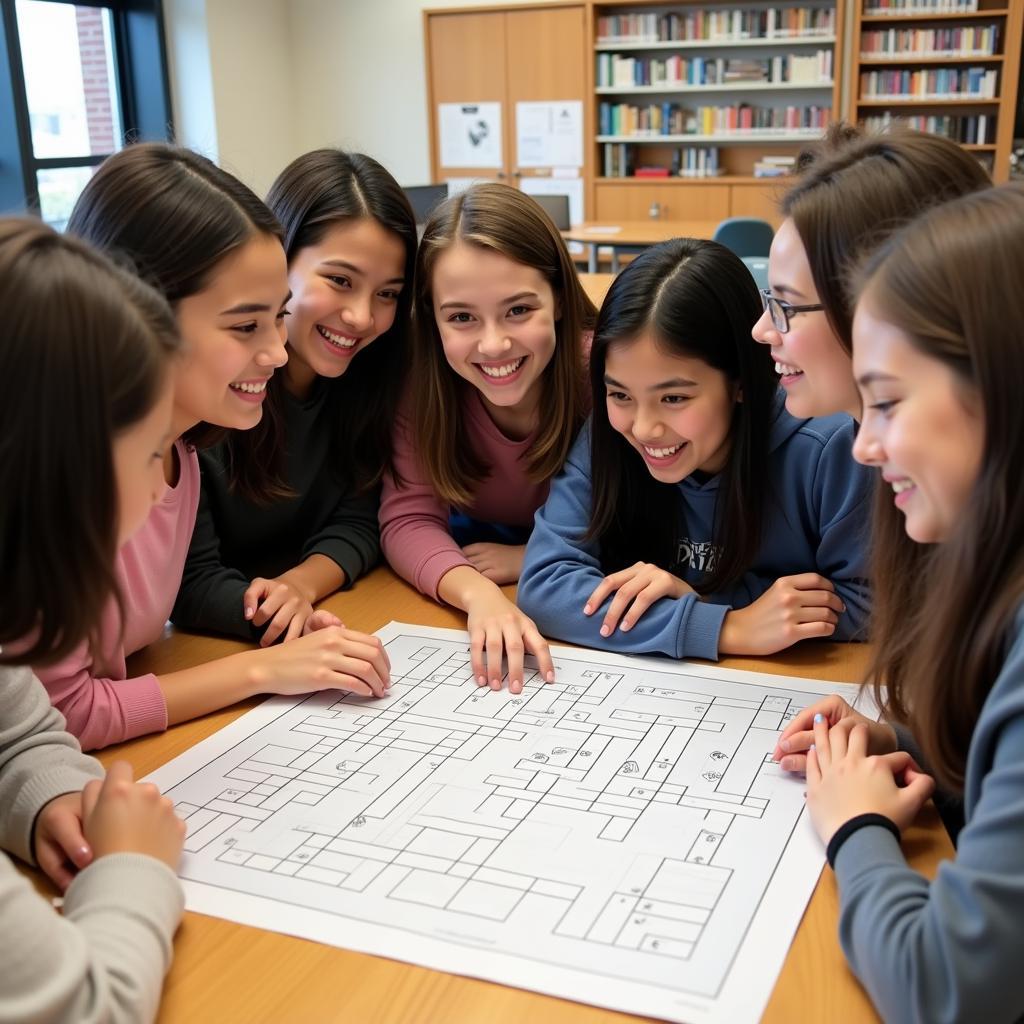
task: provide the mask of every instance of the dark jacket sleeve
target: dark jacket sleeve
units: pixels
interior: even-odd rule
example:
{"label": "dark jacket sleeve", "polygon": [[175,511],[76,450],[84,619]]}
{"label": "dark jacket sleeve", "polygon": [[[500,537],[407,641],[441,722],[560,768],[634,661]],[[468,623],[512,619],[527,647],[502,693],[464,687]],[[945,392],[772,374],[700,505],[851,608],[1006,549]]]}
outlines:
{"label": "dark jacket sleeve", "polygon": [[380,538],[378,516],[380,493],[379,488],[360,495],[346,494],[337,504],[330,518],[303,545],[301,558],[305,559],[314,554],[321,554],[332,559],[346,575],[343,589],[347,589],[378,562],[380,554]]}
{"label": "dark jacket sleeve", "polygon": [[220,541],[205,486],[201,493],[195,526],[178,595],[171,613],[171,621],[181,628],[214,631],[254,642],[258,641],[262,631],[255,628],[244,618],[243,597],[250,581],[243,573],[222,563]]}

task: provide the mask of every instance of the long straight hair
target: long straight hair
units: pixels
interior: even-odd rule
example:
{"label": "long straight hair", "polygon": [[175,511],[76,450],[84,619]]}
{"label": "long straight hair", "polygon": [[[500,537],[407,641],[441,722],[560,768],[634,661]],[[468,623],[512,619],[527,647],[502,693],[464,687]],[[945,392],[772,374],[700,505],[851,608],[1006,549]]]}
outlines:
{"label": "long straight hair", "polygon": [[556,324],[556,348],[542,375],[540,408],[545,410],[536,435],[524,457],[529,480],[540,482],[550,479],[562,468],[573,440],[585,417],[586,393],[581,342],[583,333],[592,327],[596,311],[583,290],[563,238],[540,205],[518,189],[495,183],[481,183],[439,205],[428,221],[418,252],[410,373],[413,407],[413,431],[421,465],[439,497],[456,508],[469,507],[476,486],[491,470],[477,452],[463,419],[461,398],[463,383],[446,362],[434,314],[432,284],[434,271],[439,256],[458,243],[497,253],[539,272],[550,285],[560,314]]}
{"label": "long straight hair", "polygon": [[64,657],[85,640],[96,640],[102,611],[112,596],[121,601],[113,570],[118,534],[118,492],[112,450],[116,437],[146,416],[158,398],[179,339],[172,313],[160,295],[83,244],[28,218],[0,220],[0,307],[6,312],[3,336],[4,372],[0,377],[0,495],[0,663],[46,664]]}
{"label": "long straight hair", "polygon": [[[873,257],[862,274],[861,299],[876,316],[900,329],[922,354],[947,366],[968,395],[980,402],[984,419],[984,445],[980,472],[951,537],[927,550],[922,573],[905,539],[884,530],[873,537],[873,582],[872,637],[875,647],[872,675],[877,698],[895,720],[910,724],[930,769],[944,788],[962,793],[968,747],[984,703],[1003,664],[1024,594],[1024,407],[1019,390],[1024,379],[1024,291],[1019,280],[1024,261],[1024,189],[1007,186],[959,198],[929,212],[893,238]],[[911,586],[917,595],[908,601]]]}
{"label": "long straight hair", "polygon": [[977,160],[959,145],[941,136],[898,127],[875,133],[866,133],[842,123],[832,126],[821,142],[800,154],[801,175],[782,199],[782,213],[792,220],[806,252],[817,294],[840,345],[848,355],[852,352],[853,301],[848,288],[851,268],[890,234],[932,205],[987,187],[992,182]]}
{"label": "long straight hair", "polygon": [[[339,378],[321,381],[329,390],[327,402],[332,421],[330,469],[362,491],[373,488],[392,467],[392,432],[404,378],[417,241],[415,217],[404,191],[382,165],[366,155],[327,148],[306,153],[289,164],[272,185],[266,202],[283,227],[285,248],[289,265],[301,250],[319,244],[331,227],[368,217],[399,238],[405,251],[404,278],[392,326],[354,359],[350,368]],[[229,485],[257,503],[292,494],[282,478],[284,401],[284,374],[271,377],[266,404],[274,411],[250,431],[230,433],[228,441]]]}
{"label": "long straight hair", "polygon": [[722,552],[697,590],[711,594],[734,582],[749,568],[761,544],[768,477],[769,436],[775,383],[770,351],[752,341],[750,330],[761,314],[761,303],[755,283],[743,262],[726,247],[711,241],[680,238],[651,247],[634,260],[613,282],[599,313],[590,360],[590,375],[593,410],[591,444],[593,499],[587,538],[599,542],[603,570],[610,573],[641,559],[670,570],[678,561],[678,547],[685,525],[677,487],[655,481],[634,449],[609,421],[604,377],[608,351],[612,345],[628,344],[649,333],[669,355],[699,359],[725,375],[742,396],[733,406],[728,460],[720,478],[714,516],[713,541]]}
{"label": "long straight hair", "polygon": [[[174,309],[177,303],[205,289],[222,261],[255,236],[283,237],[274,215],[248,187],[204,157],[188,149],[162,143],[141,143],[129,146],[105,160],[83,190],[68,221],[67,232],[89,242],[161,292]],[[205,447],[224,438],[230,432],[219,426],[202,423],[190,429],[184,437],[192,446]]]}

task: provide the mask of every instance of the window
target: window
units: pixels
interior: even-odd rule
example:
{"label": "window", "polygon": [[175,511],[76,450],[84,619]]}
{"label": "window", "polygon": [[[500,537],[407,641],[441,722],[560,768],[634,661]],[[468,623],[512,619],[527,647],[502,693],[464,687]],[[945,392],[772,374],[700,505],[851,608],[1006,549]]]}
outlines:
{"label": "window", "polygon": [[64,0],[0,0],[0,135],[0,212],[32,211],[57,228],[63,227],[82,188],[105,157],[121,148],[125,140],[166,139],[172,134],[160,0],[115,0],[75,3]]}

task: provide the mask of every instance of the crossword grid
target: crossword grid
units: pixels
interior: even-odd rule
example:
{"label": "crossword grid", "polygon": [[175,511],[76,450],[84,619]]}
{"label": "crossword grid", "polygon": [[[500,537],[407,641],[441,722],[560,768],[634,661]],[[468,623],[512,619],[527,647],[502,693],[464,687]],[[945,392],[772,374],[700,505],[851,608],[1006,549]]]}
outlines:
{"label": "crossword grid", "polygon": [[[551,933],[559,938],[684,960],[692,955],[734,871],[714,861],[736,817],[761,819],[771,802],[750,792],[768,758],[737,760],[738,743],[701,754],[697,782],[672,780],[694,741],[725,732],[727,719],[740,721],[739,740],[759,731],[774,733],[800,708],[803,695],[775,693],[758,702],[695,692],[675,686],[633,686],[633,695],[672,713],[609,707],[609,700],[624,676],[594,667],[577,672],[578,682],[543,684],[533,672],[520,696],[509,698],[476,689],[464,646],[431,641],[407,657],[408,669],[396,676],[387,703],[360,702],[347,695],[299,720],[281,740],[260,747],[225,774],[231,784],[206,803],[177,803],[189,826],[186,848],[192,855],[210,851],[220,863],[484,920],[504,923],[537,899],[558,908]],[[558,808],[596,817],[599,841],[623,844],[646,813],[673,805],[701,815],[701,828],[678,856],[638,858],[599,905],[581,899],[583,886],[514,870],[499,861],[502,848],[540,808]],[[433,814],[418,805],[419,795],[438,776],[499,746],[529,748],[540,736],[549,741],[479,781],[474,803],[462,818]],[[362,808],[332,832],[298,825],[276,838],[272,854],[254,837],[285,808],[316,807],[339,791],[360,796]],[[430,698],[440,688],[463,693],[445,719],[430,712]]]}

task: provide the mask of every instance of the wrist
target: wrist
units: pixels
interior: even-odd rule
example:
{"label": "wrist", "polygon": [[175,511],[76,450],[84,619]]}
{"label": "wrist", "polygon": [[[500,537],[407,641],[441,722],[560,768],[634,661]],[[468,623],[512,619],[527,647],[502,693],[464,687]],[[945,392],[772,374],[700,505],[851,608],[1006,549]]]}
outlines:
{"label": "wrist", "polygon": [[742,634],[743,630],[741,612],[730,610],[723,619],[719,637],[719,653],[736,655],[745,653],[742,649]]}
{"label": "wrist", "polygon": [[278,579],[292,587],[305,601],[311,605],[316,601],[317,597],[315,588],[309,581],[305,580],[297,570],[291,570],[280,575]]}
{"label": "wrist", "polygon": [[259,656],[271,652],[267,650],[252,650],[229,656],[231,670],[225,675],[232,681],[229,685],[232,691],[227,697],[225,704],[235,703],[241,700],[267,692],[270,679],[270,675],[264,659]]}

